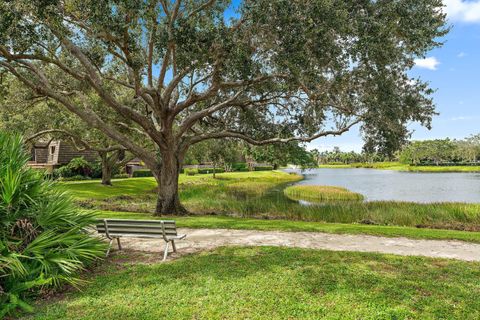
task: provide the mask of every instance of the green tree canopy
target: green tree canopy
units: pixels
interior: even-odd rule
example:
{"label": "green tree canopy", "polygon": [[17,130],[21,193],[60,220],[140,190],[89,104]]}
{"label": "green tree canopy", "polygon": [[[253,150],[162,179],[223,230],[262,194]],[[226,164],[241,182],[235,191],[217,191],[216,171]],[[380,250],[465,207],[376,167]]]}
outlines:
{"label": "green tree canopy", "polygon": [[[232,2],[224,0],[114,0],[104,1],[82,0],[15,0],[0,2],[0,67],[9,72],[37,94],[53,100],[139,157],[151,168],[160,185],[157,213],[185,213],[178,199],[178,172],[186,152],[191,145],[210,139],[237,138],[256,145],[294,141],[308,141],[328,135],[339,135],[360,123],[369,136],[382,135],[393,122],[402,129],[409,121],[420,121],[427,126],[434,111],[427,84],[418,79],[411,79],[407,73],[415,59],[440,44],[437,39],[446,33],[441,0],[401,0],[395,1],[359,0],[244,0],[233,18],[226,19]],[[156,152],[137,144],[130,136],[141,131],[158,147]],[[100,112],[89,105],[87,97],[95,94],[104,104],[108,112]],[[124,132],[110,114],[116,114],[129,124],[130,131]]]}
{"label": "green tree canopy", "polygon": [[[37,140],[49,141],[60,139],[65,141],[78,151],[89,150],[97,152],[102,166],[102,184],[111,185],[112,172],[133,158],[123,145],[111,140],[99,130],[91,127],[77,116],[67,110],[57,102],[35,93],[25,87],[16,78],[4,74],[0,96],[0,130],[19,133],[25,136],[25,142],[35,144]],[[100,112],[105,112],[106,109],[99,98],[95,96],[89,96],[89,106]],[[143,135],[130,136],[145,146]],[[116,117],[117,122],[122,120]],[[128,130],[123,127],[123,131]]]}

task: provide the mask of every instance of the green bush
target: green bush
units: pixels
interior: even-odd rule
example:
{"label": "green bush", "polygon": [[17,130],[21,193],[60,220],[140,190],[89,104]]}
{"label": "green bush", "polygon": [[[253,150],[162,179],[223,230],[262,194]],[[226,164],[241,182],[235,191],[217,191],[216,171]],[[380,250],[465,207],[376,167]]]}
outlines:
{"label": "green bush", "polygon": [[255,168],[254,166],[254,171],[268,171],[273,170],[273,166],[256,166]]}
{"label": "green bush", "polygon": [[151,171],[152,170],[146,169],[138,169],[140,170],[135,170],[132,175],[132,177],[152,177],[153,175]]}
{"label": "green bush", "polygon": [[71,160],[68,164],[61,167],[53,171],[53,178],[69,178],[77,176],[91,177],[95,174],[98,175],[94,177],[101,177],[101,166],[100,169],[100,175],[97,174],[98,169],[94,168],[92,163],[88,162],[83,157],[75,158]]}
{"label": "green bush", "polygon": [[198,169],[186,168],[185,170],[184,168],[184,173],[188,176],[193,176],[197,174],[198,174]]}
{"label": "green bush", "polygon": [[[201,174],[212,174],[214,170],[213,167],[211,168],[204,168],[198,169],[198,173]],[[215,168],[215,172],[218,173],[223,173],[225,170],[222,168]]]}
{"label": "green bush", "polygon": [[21,311],[33,311],[28,303],[42,288],[57,287],[65,283],[76,285],[80,284],[79,273],[90,262],[104,254],[105,244],[97,238],[90,235],[85,229],[96,222],[95,214],[85,212],[77,208],[68,194],[56,187],[55,183],[44,179],[42,173],[31,169],[26,165],[29,157],[25,151],[20,136],[11,136],[0,132],[0,318],[7,316],[15,316]]}
{"label": "green bush", "polygon": [[[94,179],[98,179],[102,177],[102,166],[101,162],[98,161],[90,164],[91,168],[91,172],[89,176]],[[114,168],[113,172],[112,173],[114,176],[117,172],[118,174],[118,168]]]}
{"label": "green bush", "polygon": [[246,163],[235,163],[233,164],[232,165],[232,170],[235,171],[244,172],[249,170],[248,168],[248,164]]}

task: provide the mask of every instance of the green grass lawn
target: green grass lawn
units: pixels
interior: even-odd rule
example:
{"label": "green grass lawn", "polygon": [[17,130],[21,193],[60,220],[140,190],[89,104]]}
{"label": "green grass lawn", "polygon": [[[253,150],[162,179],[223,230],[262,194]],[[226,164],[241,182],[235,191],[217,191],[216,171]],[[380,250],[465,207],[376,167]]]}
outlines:
{"label": "green grass lawn", "polygon": [[397,162],[379,162],[375,163],[356,163],[348,164],[320,165],[320,168],[367,168],[376,169],[393,170],[400,171],[423,172],[480,172],[480,166],[414,166]]}
{"label": "green grass lawn", "polygon": [[68,292],[60,297],[38,303],[38,309],[32,319],[212,319],[431,319],[480,319],[480,264],[450,260],[348,252],[335,252],[288,248],[259,247],[253,248],[228,247],[185,257],[169,263],[149,263],[140,263],[142,256],[120,254],[100,265],[88,278],[89,282],[82,291]]}
{"label": "green grass lawn", "polygon": [[[289,174],[279,171],[259,171],[257,172],[241,172],[217,174],[217,179],[213,179],[212,175],[203,174],[201,175],[188,176],[184,174],[180,174],[179,181],[180,188],[183,194],[187,193],[188,189],[195,189],[195,187],[223,187],[226,183],[236,191],[242,191],[242,189],[251,189],[250,183],[256,185],[255,192],[258,193],[264,191],[269,188],[281,183],[287,183],[300,180],[302,177],[294,174]],[[80,200],[113,198],[119,196],[139,196],[147,192],[151,192],[155,191],[157,184],[153,177],[148,177],[144,178],[113,179],[113,186],[105,186],[100,184],[98,180],[74,181],[61,183],[67,190],[71,191],[74,196]],[[261,190],[257,187],[260,186]]]}

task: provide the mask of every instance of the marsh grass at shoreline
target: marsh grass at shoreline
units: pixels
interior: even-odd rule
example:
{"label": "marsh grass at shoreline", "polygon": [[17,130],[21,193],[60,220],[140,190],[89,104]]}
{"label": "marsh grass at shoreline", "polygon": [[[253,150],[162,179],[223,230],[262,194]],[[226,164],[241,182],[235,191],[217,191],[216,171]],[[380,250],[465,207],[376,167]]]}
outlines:
{"label": "marsh grass at shoreline", "polygon": [[[283,189],[293,183],[302,179],[300,175],[278,172],[255,172],[218,174],[218,179],[213,179],[211,175],[190,176],[182,176],[180,180],[180,197],[185,206],[195,215],[214,214],[245,218],[275,219],[350,224],[368,224],[380,226],[400,226],[471,231],[480,231],[480,204],[452,203],[420,203],[385,201],[365,202],[325,203],[320,206],[305,206],[283,195]],[[144,213],[153,212],[156,198],[154,178],[136,178],[114,181],[114,187],[106,187],[93,180],[86,183],[66,183],[62,185],[74,194],[77,200],[84,208],[111,211]]]}
{"label": "marsh grass at shoreline", "polygon": [[300,200],[309,201],[314,203],[318,203],[336,201],[361,201],[364,197],[358,193],[352,192],[345,188],[333,186],[305,185],[296,185],[292,186],[288,186],[283,190],[285,195],[289,198],[293,200]]}

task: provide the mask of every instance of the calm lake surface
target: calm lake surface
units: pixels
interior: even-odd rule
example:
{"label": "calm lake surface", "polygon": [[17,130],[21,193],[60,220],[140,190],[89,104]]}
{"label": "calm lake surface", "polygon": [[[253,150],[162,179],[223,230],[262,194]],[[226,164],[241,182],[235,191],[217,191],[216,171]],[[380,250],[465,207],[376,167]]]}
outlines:
{"label": "calm lake surface", "polygon": [[[302,172],[305,178],[297,184],[341,186],[364,195],[367,201],[388,200],[416,202],[428,203],[429,202],[457,202],[480,203],[480,173],[426,173],[404,172],[385,170],[355,168],[337,169],[325,169],[307,170]],[[301,172],[294,169],[288,171]]]}

